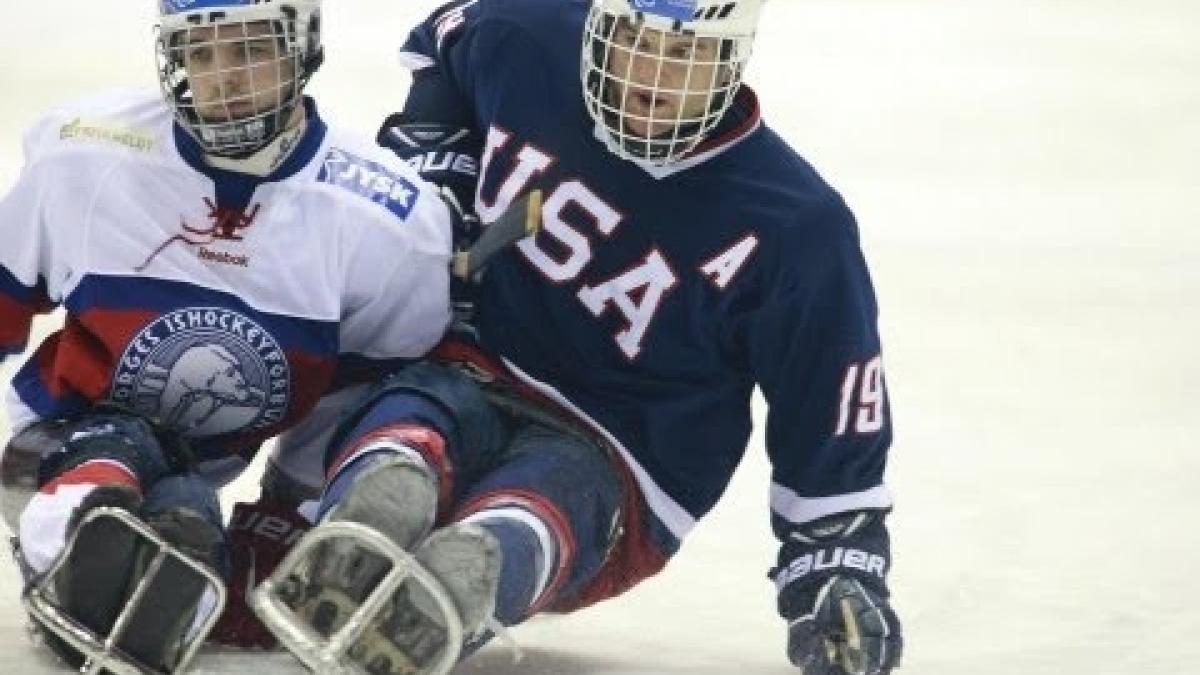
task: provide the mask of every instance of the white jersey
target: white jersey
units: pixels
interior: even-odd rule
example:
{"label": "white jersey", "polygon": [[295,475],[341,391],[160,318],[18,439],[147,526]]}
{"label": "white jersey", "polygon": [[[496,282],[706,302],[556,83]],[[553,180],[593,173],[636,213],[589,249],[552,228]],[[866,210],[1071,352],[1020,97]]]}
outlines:
{"label": "white jersey", "polygon": [[207,166],[197,145],[178,127],[158,94],[122,92],[67,107],[45,116],[25,138],[26,165],[0,206],[0,357],[25,351],[32,316],[61,305],[67,314],[64,328],[40,344],[14,378],[6,399],[14,431],[39,419],[71,416],[100,400],[111,400],[158,419],[188,436],[202,461],[226,476],[238,471],[264,440],[297,423],[336,385],[422,355],[438,341],[448,322],[452,215],[440,198],[410,167],[369,140],[328,129],[306,98],[308,126],[282,161],[265,179]]}

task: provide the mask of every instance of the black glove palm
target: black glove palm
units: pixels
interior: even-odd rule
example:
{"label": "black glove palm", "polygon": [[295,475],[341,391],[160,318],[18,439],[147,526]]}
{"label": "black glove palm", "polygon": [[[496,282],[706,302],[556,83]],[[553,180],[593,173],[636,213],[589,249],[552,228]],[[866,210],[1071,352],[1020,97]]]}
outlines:
{"label": "black glove palm", "polygon": [[804,675],[885,675],[899,664],[902,648],[898,619],[886,600],[854,578],[835,576],[828,579],[816,594],[812,612],[793,620],[789,626],[788,655],[793,663],[802,668]]}

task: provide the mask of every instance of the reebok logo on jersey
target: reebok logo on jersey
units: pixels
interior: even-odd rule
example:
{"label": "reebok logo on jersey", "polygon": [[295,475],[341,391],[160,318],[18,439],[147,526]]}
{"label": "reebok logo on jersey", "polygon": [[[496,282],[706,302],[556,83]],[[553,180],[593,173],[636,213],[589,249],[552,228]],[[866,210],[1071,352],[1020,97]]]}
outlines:
{"label": "reebok logo on jersey", "polygon": [[813,553],[805,554],[794,559],[775,578],[776,588],[781,589],[792,582],[813,573],[841,567],[858,570],[883,578],[886,572],[886,560],[883,556],[854,548],[836,547],[832,549],[823,549]]}
{"label": "reebok logo on jersey", "polygon": [[232,254],[227,252],[212,250],[204,247],[200,247],[197,252],[199,258],[206,261],[241,267],[249,267],[249,257],[245,255]]}
{"label": "reebok logo on jersey", "polygon": [[414,183],[379,164],[333,147],[323,162],[316,180],[341,187],[381,205],[402,219],[408,219],[420,192]]}
{"label": "reebok logo on jersey", "polygon": [[134,268],[138,273],[146,269],[160,253],[173,243],[180,242],[198,249],[198,257],[202,260],[245,267],[249,266],[249,256],[238,255],[207,249],[206,246],[216,241],[241,242],[244,238],[243,231],[252,225],[261,205],[256,203],[249,212],[217,206],[212,200],[205,197],[204,201],[209,210],[207,216],[211,223],[205,227],[192,226],[181,216],[180,227],[184,232],[172,236],[160,245],[139,265]]}

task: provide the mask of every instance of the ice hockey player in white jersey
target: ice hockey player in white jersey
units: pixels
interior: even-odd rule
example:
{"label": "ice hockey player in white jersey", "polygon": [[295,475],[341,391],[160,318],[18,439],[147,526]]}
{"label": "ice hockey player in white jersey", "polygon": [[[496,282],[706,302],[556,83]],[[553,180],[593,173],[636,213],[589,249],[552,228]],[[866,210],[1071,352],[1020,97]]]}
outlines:
{"label": "ice hockey player in white jersey", "polygon": [[[449,320],[448,269],[454,211],[402,161],[370,141],[329,128],[303,90],[322,60],[320,0],[159,0],[158,69],[161,91],[113,93],[57,109],[37,122],[25,139],[25,166],[0,205],[0,357],[26,353],[33,316],[61,307],[66,325],[33,348],[6,392],[13,436],[3,456],[4,515],[19,539],[18,560],[29,583],[39,583],[58,560],[64,564],[46,585],[68,616],[101,639],[111,631],[146,560],[147,540],[121,521],[103,517],[75,527],[94,506],[120,507],[150,525],[176,549],[224,574],[232,558],[214,490],[240,472],[265,440],[294,425],[339,385],[424,354],[439,340]],[[127,659],[162,670],[179,668],[209,586],[172,556],[163,571],[127,618],[116,646]],[[293,475],[321,467],[322,457],[276,456],[271,472]],[[99,657],[44,630],[55,649],[75,661]],[[243,520],[263,522],[262,514],[242,513]]]}

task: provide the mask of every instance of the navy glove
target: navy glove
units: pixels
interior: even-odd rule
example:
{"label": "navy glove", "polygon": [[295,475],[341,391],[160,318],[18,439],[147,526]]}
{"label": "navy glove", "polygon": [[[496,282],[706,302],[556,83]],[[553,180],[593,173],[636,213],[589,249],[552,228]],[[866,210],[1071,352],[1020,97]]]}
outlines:
{"label": "navy glove", "polygon": [[793,529],[780,554],[780,566],[771,572],[779,587],[779,611],[789,622],[787,652],[791,661],[807,675],[886,675],[900,664],[903,645],[900,623],[888,600],[885,576],[890,565],[888,537],[883,523],[884,511],[863,511],[832,516]]}
{"label": "navy glove", "polygon": [[479,154],[483,150],[479,136],[469,129],[451,124],[417,122],[405,113],[396,113],[386,119],[377,135],[377,142],[397,155],[416,169],[425,180],[450,191],[462,211],[468,211],[474,202],[476,186],[479,175]]}

